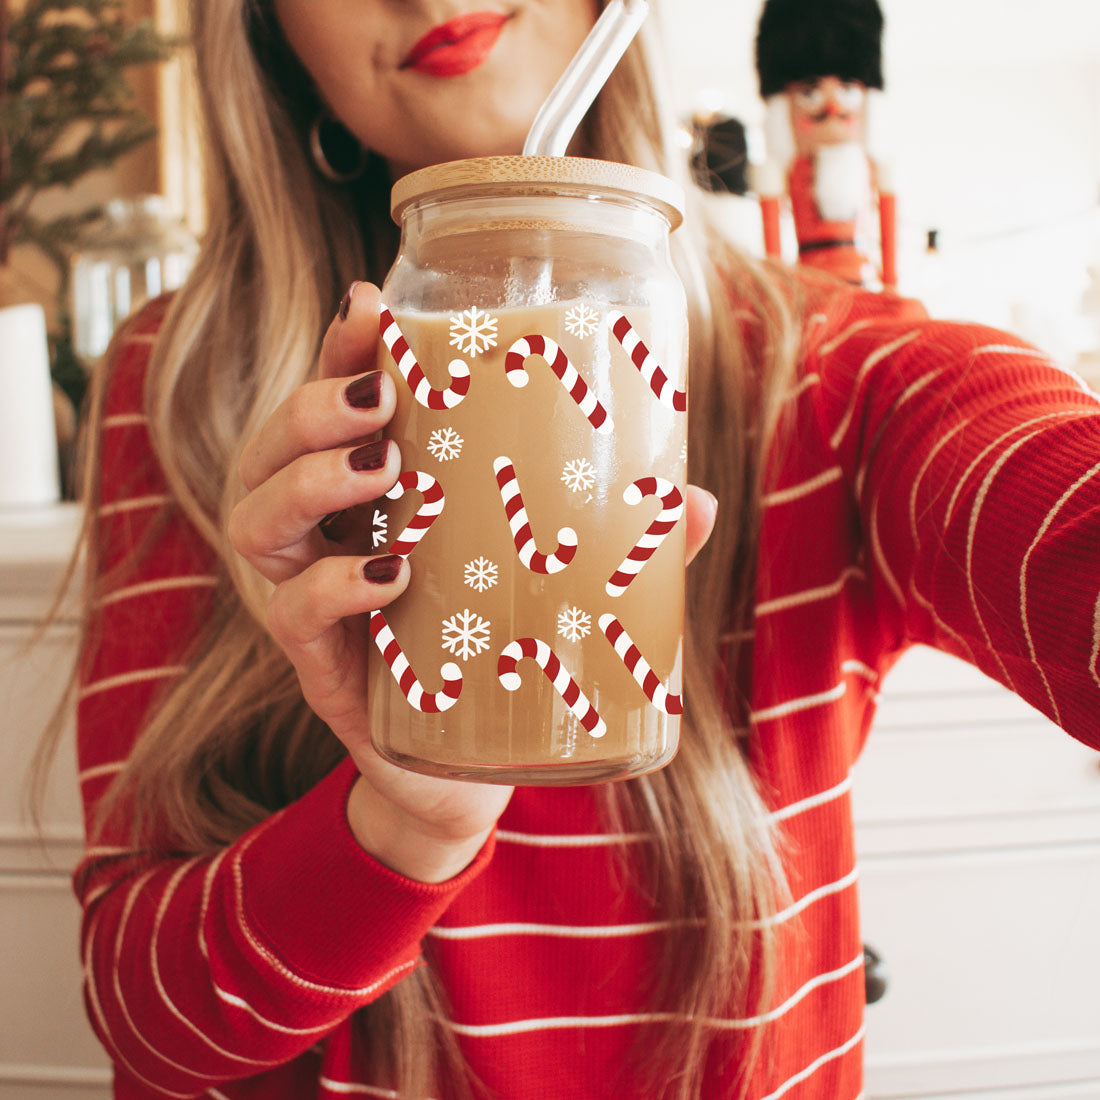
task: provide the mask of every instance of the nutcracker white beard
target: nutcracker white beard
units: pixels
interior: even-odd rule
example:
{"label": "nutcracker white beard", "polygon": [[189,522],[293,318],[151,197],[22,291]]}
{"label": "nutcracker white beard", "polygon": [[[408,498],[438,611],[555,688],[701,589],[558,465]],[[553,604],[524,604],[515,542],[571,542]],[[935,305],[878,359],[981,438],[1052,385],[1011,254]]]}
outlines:
{"label": "nutcracker white beard", "polygon": [[850,221],[856,219],[870,200],[870,166],[865,149],[855,141],[846,143],[821,146],[816,152],[814,160],[814,198],[821,216],[827,221]]}

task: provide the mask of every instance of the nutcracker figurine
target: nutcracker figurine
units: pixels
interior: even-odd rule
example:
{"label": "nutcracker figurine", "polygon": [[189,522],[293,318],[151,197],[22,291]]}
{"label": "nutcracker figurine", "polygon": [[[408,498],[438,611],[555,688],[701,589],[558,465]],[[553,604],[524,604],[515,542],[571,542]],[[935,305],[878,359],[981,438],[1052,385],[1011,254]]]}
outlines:
{"label": "nutcracker figurine", "polygon": [[[881,50],[884,19],[877,0],[765,0],[756,38],[756,61],[761,93],[766,105],[767,161],[758,168],[755,180],[763,217],[765,249],[769,257],[780,258],[780,213],[783,196],[789,198],[801,263],[828,271],[855,284],[896,287],[896,201],[884,162],[873,154],[872,128],[884,87]],[[873,263],[870,229],[876,198],[880,225],[881,269]]]}

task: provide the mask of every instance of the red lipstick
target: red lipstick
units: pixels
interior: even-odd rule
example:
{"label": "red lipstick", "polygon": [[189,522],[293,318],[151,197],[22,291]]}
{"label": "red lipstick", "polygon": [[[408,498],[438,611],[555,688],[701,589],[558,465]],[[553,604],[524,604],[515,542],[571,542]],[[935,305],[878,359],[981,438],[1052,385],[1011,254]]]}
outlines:
{"label": "red lipstick", "polygon": [[416,42],[399,67],[435,77],[447,77],[463,75],[480,66],[487,58],[510,16],[492,12],[475,12],[459,16],[435,27]]}

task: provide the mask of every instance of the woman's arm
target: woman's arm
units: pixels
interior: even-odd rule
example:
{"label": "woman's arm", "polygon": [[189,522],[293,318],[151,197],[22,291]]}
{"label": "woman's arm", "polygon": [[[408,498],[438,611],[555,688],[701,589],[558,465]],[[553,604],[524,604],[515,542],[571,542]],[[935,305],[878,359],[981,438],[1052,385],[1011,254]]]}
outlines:
{"label": "woman's arm", "polygon": [[455,881],[437,885],[414,882],[386,869],[361,849],[347,829],[344,805],[356,771],[345,763],[303,798],[250,832],[218,856],[188,859],[161,855],[138,859],[90,853],[82,869],[83,941],[87,1004],[92,1025],[122,1072],[167,1095],[192,1096],[220,1082],[250,1077],[294,1059],[363,1005],[378,997],[418,965],[420,939],[454,897],[490,857],[487,849]]}
{"label": "woman's arm", "polygon": [[975,663],[1086,743],[1100,745],[1100,400],[1081,381],[1014,337],[980,326],[857,316],[839,336],[823,343],[815,364],[821,378],[817,406],[824,431],[856,499],[861,535],[876,599],[899,647],[910,640],[935,645]]}

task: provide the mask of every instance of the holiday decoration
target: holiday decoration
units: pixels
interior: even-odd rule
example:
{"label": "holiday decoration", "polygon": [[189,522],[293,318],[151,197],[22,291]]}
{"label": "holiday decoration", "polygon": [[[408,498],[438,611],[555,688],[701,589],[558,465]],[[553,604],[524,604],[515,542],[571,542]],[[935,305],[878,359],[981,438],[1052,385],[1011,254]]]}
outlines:
{"label": "holiday decoration", "polygon": [[478,592],[484,592],[498,584],[499,580],[499,568],[496,563],[480,555],[466,564],[464,574],[464,583]]}
{"label": "holiday decoration", "polygon": [[471,657],[478,656],[489,648],[491,640],[490,628],[491,623],[466,607],[442,622],[442,648],[466,662]]}
{"label": "holiday decoration", "polygon": [[433,430],[426,445],[429,452],[440,462],[448,462],[460,457],[465,440],[450,426]]}
{"label": "holiday decoration", "polygon": [[124,21],[122,0],[28,0],[20,13],[10,13],[8,0],[0,0],[0,268],[8,265],[15,245],[32,245],[52,261],[64,286],[69,249],[80,228],[98,217],[99,209],[40,217],[33,209],[43,196],[69,187],[94,170],[105,168],[155,135],[155,127],[136,107],[125,77],[128,68],[167,58],[176,43],[157,34],[148,20],[132,24]]}
{"label": "holiday decoration", "polygon": [[397,500],[411,490],[422,494],[422,503],[417,512],[391,546],[389,552],[405,558],[410,554],[442,512],[445,504],[445,495],[439,482],[429,475],[419,471],[405,471],[386,495],[387,499]]}
{"label": "holiday decoration", "polygon": [[581,641],[591,633],[591,616],[581,608],[574,606],[570,606],[559,612],[557,619],[557,633],[568,641],[575,643]]}
{"label": "holiday decoration", "polygon": [[543,641],[529,636],[509,643],[503,650],[498,660],[498,677],[503,687],[509,691],[516,691],[523,683],[517,669],[517,662],[524,658],[532,659],[542,670],[584,729],[596,739],[606,734],[606,725],[574,679],[551,648]]}
{"label": "holiday decoration", "polygon": [[426,408],[435,409],[447,409],[456,407],[469,391],[470,373],[468,365],[461,359],[452,360],[448,368],[452,381],[445,390],[434,389],[418,363],[390,310],[383,305],[381,309],[379,331],[398,368],[412,391],[415,400]]}
{"label": "holiday decoration", "polygon": [[386,513],[377,509],[373,512],[372,519],[372,547],[376,549],[386,543],[388,539],[388,517]]}
{"label": "holiday decoration", "polygon": [[595,429],[605,434],[613,431],[613,423],[605,408],[597,399],[571,362],[566,354],[554,340],[542,335],[533,335],[519,339],[510,347],[505,360],[506,376],[513,386],[521,388],[529,382],[525,367],[526,360],[533,355],[543,358]]}
{"label": "holiday decoration", "polygon": [[440,670],[445,687],[436,692],[427,692],[411,668],[400,645],[396,640],[382,612],[373,610],[370,615],[369,630],[387,665],[412,708],[424,713],[441,713],[451,708],[458,700],[462,687],[462,671],[452,662],[446,662]]}
{"label": "holiday decoration", "polygon": [[557,532],[558,546],[551,554],[545,554],[537,550],[522,496],[511,460],[502,455],[495,460],[493,468],[518,555],[524,566],[533,572],[548,575],[558,573],[565,569],[574,558],[577,548],[577,535],[571,527],[563,527]]}
{"label": "holiday decoration", "polygon": [[582,303],[567,312],[565,324],[566,332],[583,340],[595,333],[599,323],[599,314],[593,309]]}
{"label": "holiday decoration", "polygon": [[[593,698],[610,714],[617,713],[616,693],[628,699],[641,692],[633,706],[674,717],[682,713],[682,697],[663,682],[617,616],[604,612],[611,600],[649,645],[654,635],[644,590],[661,586],[670,564],[648,564],[682,522],[685,506],[682,489],[667,476],[683,465],[686,447],[680,435],[655,472],[619,471],[602,457],[611,430],[610,397],[634,415],[647,406],[662,425],[682,425],[688,396],[666,373],[631,319],[621,312],[576,301],[533,316],[475,306],[421,320],[383,310],[379,330],[403,392],[398,403],[426,419],[420,445],[440,466],[432,471],[406,470],[386,496],[396,504],[409,494],[420,494],[419,505],[390,544],[388,552],[409,557],[441,519],[433,537],[461,541],[462,555],[432,584],[438,600],[431,612],[441,649],[453,659],[440,667],[441,690],[431,692],[417,676],[386,619],[378,612],[371,615],[371,634],[407,704],[422,715],[442,714],[457,704],[465,684],[470,699],[485,699],[485,656],[497,657],[492,690],[517,693],[509,708],[541,707],[538,683],[526,683],[518,666],[527,659],[538,665],[570,717],[591,739],[609,738],[609,725],[580,685],[593,685]],[[529,451],[522,460],[484,450],[487,438],[534,417],[567,422],[574,438],[551,459]],[[532,622],[510,642],[494,633],[522,602],[530,605],[523,615],[550,613],[560,651],[543,639]],[[559,526],[552,550],[538,548],[521,485],[527,488],[541,524],[568,508],[588,535],[581,540],[573,526]],[[616,525],[595,533],[588,511],[595,498],[622,501]],[[503,506],[493,518],[480,495],[493,484]],[[677,655],[667,647],[658,659],[677,680]],[[462,359],[446,363],[454,348],[481,359],[473,372]],[[443,377],[445,365],[452,378],[447,390],[434,389],[429,377]],[[610,353],[611,376],[594,365]],[[389,609],[401,633],[401,603]],[[538,385],[535,376],[548,371],[557,380]],[[439,727],[450,730],[461,705]],[[640,510],[636,529],[630,522],[632,509]],[[430,619],[418,629],[420,647]],[[602,607],[589,603],[600,592]]]}
{"label": "holiday decoration", "polygon": [[563,468],[560,479],[573,493],[586,492],[595,486],[595,469],[586,458],[581,457],[567,461]]}
{"label": "holiday decoration", "polygon": [[[876,0],[766,0],[758,26],[756,61],[761,93],[767,104],[767,160],[757,173],[756,188],[761,200],[766,254],[778,260],[782,254],[780,223],[783,196],[789,200],[801,261],[856,284],[896,286],[896,202],[887,166],[874,149],[872,117],[880,108],[884,83],[882,71],[883,15]],[[877,197],[881,267],[872,261],[871,226]]]}
{"label": "holiday decoration", "polygon": [[649,559],[676,525],[684,511],[683,496],[677,486],[663,478],[647,477],[635,481],[625,489],[622,500],[629,505],[638,505],[646,496],[656,496],[661,500],[662,508],[656,519],[650,525],[606,584],[606,591],[609,596],[616,598],[622,595]]}
{"label": "holiday decoration", "polygon": [[667,714],[680,714],[684,710],[681,695],[670,693],[662,684],[660,679],[645,660],[620,621],[612,614],[606,613],[599,618],[600,628],[648,699],[659,710]]}
{"label": "holiday decoration", "polygon": [[475,307],[466,310],[459,314],[451,317],[450,332],[451,344],[465,354],[475,357],[497,345],[497,319],[486,312]]}
{"label": "holiday decoration", "polygon": [[685,390],[678,390],[670,381],[624,314],[613,310],[609,316],[611,331],[633,363],[638,369],[659,401],[678,412],[687,411],[687,395]]}

